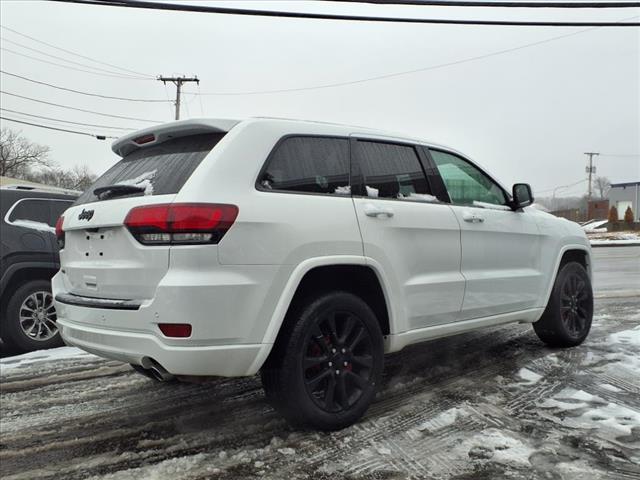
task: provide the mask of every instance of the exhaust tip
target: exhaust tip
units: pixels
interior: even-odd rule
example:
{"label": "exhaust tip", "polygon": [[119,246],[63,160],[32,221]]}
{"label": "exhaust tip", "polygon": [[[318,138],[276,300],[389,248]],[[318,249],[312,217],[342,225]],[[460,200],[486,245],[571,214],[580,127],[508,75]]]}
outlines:
{"label": "exhaust tip", "polygon": [[140,373],[154,380],[162,382],[168,382],[174,380],[175,376],[169,372],[156,361],[150,358],[146,357],[141,360],[141,365],[132,365],[133,368]]}

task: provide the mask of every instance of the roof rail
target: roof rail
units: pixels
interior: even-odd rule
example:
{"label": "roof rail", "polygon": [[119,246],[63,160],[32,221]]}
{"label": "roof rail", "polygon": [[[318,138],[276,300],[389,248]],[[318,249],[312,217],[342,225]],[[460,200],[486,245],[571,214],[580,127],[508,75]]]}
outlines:
{"label": "roof rail", "polygon": [[83,192],[81,191],[50,186],[37,186],[21,184],[10,184],[8,185],[2,185],[0,189],[15,190],[20,190],[40,192],[56,193],[61,194],[80,196]]}

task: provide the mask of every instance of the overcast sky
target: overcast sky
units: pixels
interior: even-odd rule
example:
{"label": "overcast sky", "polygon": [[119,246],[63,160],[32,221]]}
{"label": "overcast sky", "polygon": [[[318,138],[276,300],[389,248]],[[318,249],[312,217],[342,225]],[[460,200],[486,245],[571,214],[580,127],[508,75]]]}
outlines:
{"label": "overcast sky", "polygon": [[[149,75],[196,74],[201,80],[200,93],[231,92],[294,88],[345,82],[464,60],[560,36],[546,43],[455,65],[346,86],[296,92],[255,95],[185,95],[182,117],[242,118],[249,116],[279,116],[345,123],[394,131],[452,146],[480,162],[505,183],[528,181],[541,195],[552,194],[548,189],[585,179],[586,150],[612,155],[597,158],[597,173],[617,182],[640,180],[640,62],[640,28],[552,28],[401,24],[285,19],[152,11],[19,0],[0,2],[1,25],[49,43],[102,61]],[[640,9],[577,10],[422,7],[302,2],[246,2],[241,6],[386,15],[486,19],[616,21],[640,15]],[[40,62],[2,50],[1,70],[69,88],[113,96],[160,99],[174,98],[175,89],[152,79],[115,78],[75,71]],[[88,97],[58,90],[2,75],[2,90],[47,101],[110,114],[162,121],[173,120],[173,106],[169,103],[138,103]],[[30,140],[51,146],[53,159],[65,167],[86,163],[98,174],[117,161],[107,141],[3,122],[4,127],[19,128]],[[97,116],[2,95],[1,108],[72,121],[129,128],[147,127],[149,123]],[[63,61],[28,50],[10,41],[76,62],[108,70],[115,69],[58,51],[3,29],[1,47],[56,63]],[[114,135],[118,130],[58,124],[60,127]],[[3,116],[55,125],[50,122],[3,111]],[[580,194],[587,188],[584,183],[557,193]],[[187,85],[186,91],[198,92],[196,85]],[[198,2],[219,5],[240,2]]]}

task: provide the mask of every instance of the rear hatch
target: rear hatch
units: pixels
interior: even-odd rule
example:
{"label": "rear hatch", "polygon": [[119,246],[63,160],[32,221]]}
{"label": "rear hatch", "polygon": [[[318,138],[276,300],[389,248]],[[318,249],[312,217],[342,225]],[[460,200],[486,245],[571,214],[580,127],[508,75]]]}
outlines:
{"label": "rear hatch", "polygon": [[164,127],[155,133],[144,131],[114,143],[114,151],[124,154],[123,158],[99,178],[64,214],[63,229],[64,247],[60,253],[63,278],[68,292],[77,295],[99,298],[139,300],[153,298],[156,287],[168,269],[170,247],[166,245],[144,245],[135,238],[124,224],[127,214],[136,207],[171,203],[175,196],[207,155],[226,133],[210,126],[201,133],[192,129],[180,129],[186,122],[177,122],[174,129]]}

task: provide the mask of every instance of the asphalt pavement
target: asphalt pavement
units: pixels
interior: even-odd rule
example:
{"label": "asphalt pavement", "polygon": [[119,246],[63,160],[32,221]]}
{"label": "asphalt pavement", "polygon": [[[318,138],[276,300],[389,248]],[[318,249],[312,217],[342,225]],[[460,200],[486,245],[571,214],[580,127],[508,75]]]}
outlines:
{"label": "asphalt pavement", "polygon": [[258,378],[218,379],[202,384],[158,384],[132,372],[126,364],[104,360],[69,347],[0,360],[0,476],[5,480],[48,479],[254,479],[444,479],[448,480],[539,479],[561,480],[640,479],[640,296],[632,294],[640,281],[640,247],[594,249],[594,269],[597,298],[592,333],[582,346],[571,349],[552,349],[541,344],[528,324],[479,331],[417,345],[387,357],[382,390],[362,421],[340,432],[324,433],[291,429],[266,402]]}

